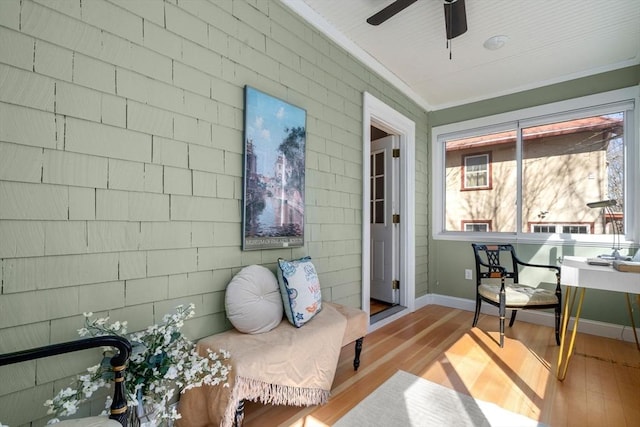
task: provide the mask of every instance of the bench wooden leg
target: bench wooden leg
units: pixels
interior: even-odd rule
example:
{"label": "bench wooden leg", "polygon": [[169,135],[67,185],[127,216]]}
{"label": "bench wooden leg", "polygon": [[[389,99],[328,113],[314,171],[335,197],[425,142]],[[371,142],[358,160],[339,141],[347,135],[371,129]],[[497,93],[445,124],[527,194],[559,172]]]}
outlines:
{"label": "bench wooden leg", "polygon": [[353,361],[354,370],[357,371],[360,364],[360,357],[362,349],[363,341],[363,337],[361,337],[356,340],[355,345],[355,354],[354,363]]}
{"label": "bench wooden leg", "polygon": [[236,410],[233,427],[241,427],[243,423],[244,415],[244,400],[240,400],[236,409]]}

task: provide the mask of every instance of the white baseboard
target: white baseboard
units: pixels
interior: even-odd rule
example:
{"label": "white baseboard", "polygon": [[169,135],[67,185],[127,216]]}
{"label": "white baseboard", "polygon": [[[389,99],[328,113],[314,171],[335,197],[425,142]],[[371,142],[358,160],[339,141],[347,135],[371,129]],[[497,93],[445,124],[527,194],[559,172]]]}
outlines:
{"label": "white baseboard", "polygon": [[[581,318],[579,324],[579,331],[583,333],[631,342],[635,342],[633,331],[631,327],[590,320]],[[417,309],[434,304],[473,312],[475,309],[475,301],[461,298],[437,294],[429,294],[415,299],[415,308]],[[520,310],[518,314],[518,320],[551,327],[554,327],[555,317],[553,314],[538,310]],[[483,304],[481,311],[484,314],[497,315],[497,309],[489,304]],[[571,316],[568,327],[570,331],[573,329],[575,319]],[[640,328],[636,328],[637,333],[640,337]]]}

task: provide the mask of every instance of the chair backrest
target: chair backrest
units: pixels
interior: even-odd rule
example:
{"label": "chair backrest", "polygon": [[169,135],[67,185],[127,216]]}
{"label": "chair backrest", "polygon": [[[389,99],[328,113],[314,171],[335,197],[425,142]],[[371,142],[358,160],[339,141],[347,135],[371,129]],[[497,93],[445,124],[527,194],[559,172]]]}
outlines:
{"label": "chair backrest", "polygon": [[114,347],[118,349],[118,353],[112,357],[110,362],[114,372],[114,391],[109,418],[118,421],[122,426],[126,427],[128,423],[128,410],[124,386],[124,371],[128,360],[131,354],[131,343],[124,337],[108,335],[85,338],[74,341],[56,344],[0,355],[0,366],[23,362],[46,357],[99,347]]}
{"label": "chair backrest", "polygon": [[514,283],[519,283],[518,272],[518,265],[519,261],[516,256],[514,247],[510,244],[480,244],[472,243],[475,258],[477,286],[481,283],[481,280],[490,278],[499,279],[503,277],[506,279],[512,279]]}

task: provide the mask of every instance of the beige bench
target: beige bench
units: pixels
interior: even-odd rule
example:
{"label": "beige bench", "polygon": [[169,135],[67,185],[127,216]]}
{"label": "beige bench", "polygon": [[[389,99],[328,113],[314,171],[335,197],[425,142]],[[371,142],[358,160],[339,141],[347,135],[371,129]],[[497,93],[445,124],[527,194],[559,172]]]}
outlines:
{"label": "beige bench", "polygon": [[[363,310],[323,301],[323,310],[301,328],[295,328],[285,319],[271,331],[254,335],[241,333],[234,329],[201,339],[198,343],[198,351],[202,353],[209,349],[216,351],[221,348],[230,352],[233,367],[227,392],[223,390],[190,390],[180,398],[180,411],[183,418],[178,426],[241,425],[245,400],[258,401],[263,403],[301,406],[323,404],[328,400],[329,392],[337,364],[336,347],[339,356],[340,348],[355,341],[354,370],[359,368],[363,341],[368,327],[368,316]],[[328,376],[321,381],[305,377],[305,370],[309,363],[308,358],[315,358],[314,363],[329,363],[331,369],[321,371]],[[269,371],[279,373],[285,369],[289,374],[284,381],[265,388],[264,382],[251,383],[252,378],[264,378],[264,373]],[[346,319],[346,324],[342,338],[327,335],[338,322],[341,328]],[[298,356],[297,348],[312,348],[311,355]],[[327,385],[318,388],[318,382]],[[293,378],[296,385],[291,386]]]}
{"label": "beige bench", "polygon": [[352,342],[355,341],[355,352],[353,364],[354,370],[358,370],[360,363],[360,356],[362,348],[364,336],[366,335],[368,327],[368,315],[362,310],[333,303],[324,303],[326,304],[333,305],[341,314],[345,316],[347,320],[347,324],[342,342],[343,347]]}

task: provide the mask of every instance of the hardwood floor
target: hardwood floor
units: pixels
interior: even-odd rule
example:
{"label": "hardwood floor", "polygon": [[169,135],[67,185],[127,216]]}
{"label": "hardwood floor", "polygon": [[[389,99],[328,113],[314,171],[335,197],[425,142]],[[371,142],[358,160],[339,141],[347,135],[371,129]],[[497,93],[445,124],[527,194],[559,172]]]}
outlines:
{"label": "hardwood floor", "polygon": [[578,333],[575,351],[565,382],[558,381],[554,375],[558,352],[552,328],[517,321],[512,328],[507,328],[504,349],[498,347],[498,322],[497,317],[482,315],[477,328],[471,328],[473,313],[439,306],[430,305],[379,329],[365,337],[359,372],[354,372],[352,367],[354,344],[343,347],[329,402],[325,405],[309,407],[263,406],[252,402],[246,405],[245,427],[286,426],[311,427],[331,425],[398,370],[403,370],[485,401],[493,402],[506,409],[540,421],[553,427],[572,426],[609,426],[622,427],[640,426],[640,353],[632,343]]}
{"label": "hardwood floor", "polygon": [[369,311],[371,316],[372,316],[385,310],[393,306],[392,304],[387,303],[373,299],[371,299],[370,302],[370,307]]}

